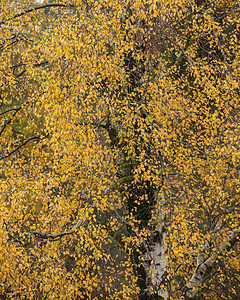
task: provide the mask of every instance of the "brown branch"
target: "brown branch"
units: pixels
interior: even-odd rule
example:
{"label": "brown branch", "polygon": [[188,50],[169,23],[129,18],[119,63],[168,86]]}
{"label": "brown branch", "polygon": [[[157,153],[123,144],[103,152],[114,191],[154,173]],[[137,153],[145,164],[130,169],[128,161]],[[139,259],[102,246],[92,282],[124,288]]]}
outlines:
{"label": "brown branch", "polygon": [[67,231],[60,232],[55,234],[48,233],[44,233],[37,231],[31,231],[27,232],[27,233],[32,235],[35,243],[38,248],[38,245],[37,238],[43,240],[48,240],[52,242],[53,241],[57,241],[63,237],[64,236],[71,234],[77,229],[81,226],[84,221],[81,219],[79,219],[77,223],[71,230]]}
{"label": "brown branch", "polygon": [[204,156],[199,157],[201,156],[198,157],[205,159],[208,157],[211,159],[216,160],[216,158],[212,157],[208,154],[201,150],[195,147],[189,143],[187,142],[178,140],[170,139],[171,142],[176,143],[182,144],[187,146],[188,147],[189,147],[195,151],[200,153]]}
{"label": "brown branch", "polygon": [[1,25],[8,22],[9,21],[11,21],[28,13],[38,10],[50,7],[76,7],[76,6],[72,4],[54,3],[49,3],[47,4],[39,5],[25,10],[21,12],[16,14],[10,18],[4,20],[0,20],[0,25]]}
{"label": "brown branch", "polygon": [[167,35],[166,36],[165,35],[166,39],[176,46],[180,49],[182,53],[185,57],[192,69],[194,69],[194,68],[193,64],[191,60],[185,51],[183,47],[173,40]]}
{"label": "brown branch", "polygon": [[13,113],[12,117],[11,117],[7,120],[5,121],[0,131],[0,136],[1,136],[6,127],[6,126],[10,124],[13,118],[22,107],[21,106],[17,108],[16,108],[14,113]]}
{"label": "brown branch", "polygon": [[[38,63],[33,64],[33,67],[37,67],[50,63],[46,60],[43,61]],[[23,70],[19,73],[16,75],[14,76],[17,78],[23,75],[27,70],[25,69]],[[23,66],[28,65],[26,63],[22,63],[24,64],[20,64]]]}
{"label": "brown branch", "polygon": [[[28,62],[20,62],[19,64],[11,66],[10,68],[13,69],[28,65],[30,65],[30,63],[29,63],[30,61],[26,61]],[[43,61],[36,63],[33,64],[34,67],[36,67],[44,65],[49,63],[49,61],[44,59]]]}
{"label": "brown branch", "polygon": [[10,156],[16,152],[21,148],[27,144],[29,142],[33,140],[38,139],[38,140],[41,139],[40,136],[36,136],[36,135],[34,136],[29,138],[20,145],[18,146],[13,150],[5,155],[1,157],[0,156],[0,160],[2,160],[9,157]]}
{"label": "brown branch", "polygon": [[0,116],[9,112],[13,111],[17,111],[22,107],[17,107],[19,108],[12,108],[3,112],[0,113]]}

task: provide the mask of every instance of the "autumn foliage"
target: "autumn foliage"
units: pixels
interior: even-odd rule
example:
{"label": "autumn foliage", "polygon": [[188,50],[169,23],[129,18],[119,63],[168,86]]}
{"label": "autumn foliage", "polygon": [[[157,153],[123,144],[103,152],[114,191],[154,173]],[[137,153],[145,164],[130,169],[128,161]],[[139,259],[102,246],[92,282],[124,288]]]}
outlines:
{"label": "autumn foliage", "polygon": [[240,9],[238,1],[120,0],[85,0],[37,2],[27,0],[15,1],[1,0],[0,17],[0,226],[0,299],[239,299],[240,289],[239,225],[240,219],[240,122],[239,60],[240,48]]}

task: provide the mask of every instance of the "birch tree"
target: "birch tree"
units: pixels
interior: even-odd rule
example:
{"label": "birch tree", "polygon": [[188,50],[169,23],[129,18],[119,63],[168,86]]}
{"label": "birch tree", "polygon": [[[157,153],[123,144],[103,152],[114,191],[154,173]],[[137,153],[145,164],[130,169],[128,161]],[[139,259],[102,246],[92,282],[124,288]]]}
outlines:
{"label": "birch tree", "polygon": [[11,299],[237,299],[239,292],[239,115],[239,3],[235,1],[152,1],[148,0],[130,1],[84,1],[38,2],[26,1],[2,1],[0,16],[0,96],[1,187],[0,249],[1,297]]}

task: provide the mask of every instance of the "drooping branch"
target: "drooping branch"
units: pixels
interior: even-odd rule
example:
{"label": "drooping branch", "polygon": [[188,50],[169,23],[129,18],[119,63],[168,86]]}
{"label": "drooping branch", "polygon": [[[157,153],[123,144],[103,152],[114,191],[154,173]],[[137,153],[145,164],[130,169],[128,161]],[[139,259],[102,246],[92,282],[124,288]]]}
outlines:
{"label": "drooping branch", "polygon": [[8,125],[10,124],[13,118],[22,107],[22,106],[19,107],[11,110],[14,110],[14,112],[12,116],[13,117],[11,117],[7,120],[5,121],[0,131],[0,137],[7,126]]}
{"label": "drooping branch", "polygon": [[76,6],[72,4],[54,3],[47,3],[49,4],[44,4],[33,7],[22,11],[21,12],[14,15],[10,18],[2,20],[0,20],[0,25],[1,25],[8,22],[9,21],[11,21],[26,14],[30,13],[34,11],[39,10],[46,8],[53,7],[76,7]]}
{"label": "drooping branch", "polygon": [[[197,257],[197,266],[189,282],[184,286],[182,290],[182,294],[180,300],[185,300],[189,299],[194,298],[197,293],[198,289],[202,284],[213,268],[218,256],[215,254],[205,259],[206,252],[209,252],[210,246],[208,242],[207,242],[199,253]],[[226,241],[221,245],[220,250],[221,252],[225,251],[229,251],[239,240],[240,236],[240,229],[239,227],[234,229]]]}
{"label": "drooping branch", "polygon": [[33,136],[29,138],[22,143],[13,150],[8,153],[5,155],[1,157],[0,156],[0,160],[2,160],[9,157],[16,152],[21,148],[27,144],[29,142],[33,140],[40,140],[41,138],[42,137],[36,135],[34,136]]}
{"label": "drooping branch", "polygon": [[15,111],[18,111],[21,107],[17,108],[12,108],[7,110],[0,113],[0,116],[9,112],[13,111],[17,112]]}
{"label": "drooping branch", "polygon": [[53,242],[53,241],[57,241],[63,237],[64,236],[69,235],[75,232],[75,230],[79,228],[83,223],[84,221],[83,219],[79,219],[75,226],[71,229],[69,231],[65,231],[54,234],[48,233],[44,233],[37,231],[32,231],[26,232],[31,235],[32,235],[35,243],[38,248],[38,244],[37,239],[46,240]]}

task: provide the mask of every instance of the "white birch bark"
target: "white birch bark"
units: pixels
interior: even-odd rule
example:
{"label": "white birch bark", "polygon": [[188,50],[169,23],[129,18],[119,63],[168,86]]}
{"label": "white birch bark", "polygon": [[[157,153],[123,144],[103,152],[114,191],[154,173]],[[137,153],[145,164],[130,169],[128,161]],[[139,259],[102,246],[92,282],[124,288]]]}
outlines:
{"label": "white birch bark", "polygon": [[[212,269],[213,268],[217,258],[217,255],[215,254],[211,256],[206,259],[206,253],[210,251],[210,246],[208,242],[207,242],[199,253],[197,257],[197,266],[190,280],[183,289],[182,294],[180,300],[186,300],[190,298],[190,299],[195,297],[200,286],[204,281],[208,274]],[[229,250],[238,240],[239,242],[240,233],[239,228],[236,228],[230,235],[228,239],[221,245],[220,249],[221,251],[225,250]]]}
{"label": "white birch bark", "polygon": [[[162,238],[156,242],[151,245],[148,245],[150,249],[150,253],[146,253],[145,260],[145,269],[147,276],[147,292],[150,296],[154,291],[158,293],[158,296],[161,296],[165,300],[168,298],[168,292],[166,287],[163,287],[163,278],[165,274],[167,269],[166,248],[166,241],[165,243],[166,232],[164,232],[164,227],[165,213],[162,208],[164,205],[164,194],[158,196],[158,200],[157,207],[154,217],[155,217],[157,225],[153,234],[158,234]],[[160,207],[162,209],[157,209]]]}

